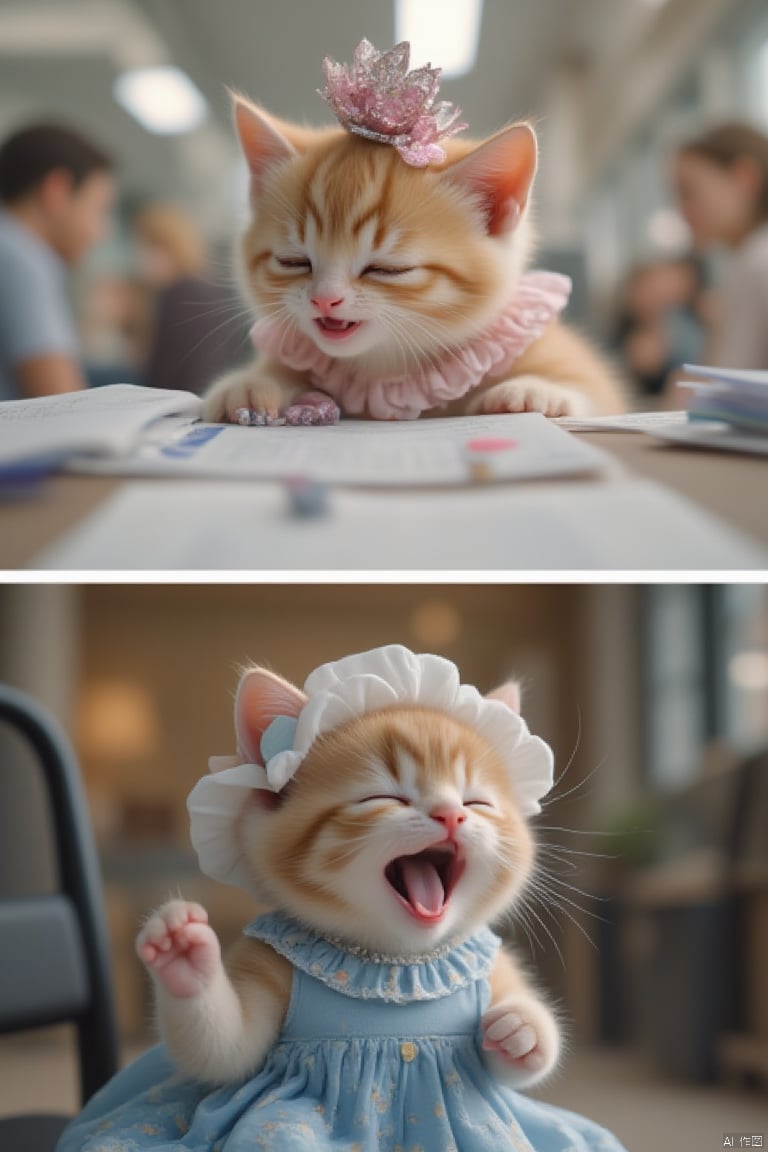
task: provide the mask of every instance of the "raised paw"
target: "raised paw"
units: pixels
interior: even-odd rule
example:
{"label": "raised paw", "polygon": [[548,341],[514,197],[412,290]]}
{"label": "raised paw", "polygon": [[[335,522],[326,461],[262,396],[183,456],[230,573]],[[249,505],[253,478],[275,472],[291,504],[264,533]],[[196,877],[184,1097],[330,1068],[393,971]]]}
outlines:
{"label": "raised paw", "polygon": [[483,1049],[494,1057],[496,1070],[508,1081],[518,1086],[529,1085],[548,1074],[555,1066],[559,1050],[559,1038],[557,1024],[546,1007],[531,997],[509,998],[493,1006],[482,1019]]}
{"label": "raised paw", "polygon": [[309,391],[298,396],[284,412],[285,419],[288,424],[296,426],[319,425],[335,425],[339,423],[340,417],[340,409],[333,399],[319,391]]}
{"label": "raised paw", "polygon": [[178,899],[168,902],[150,916],[140,931],[136,941],[136,952],[156,981],[173,997],[184,998],[198,994],[208,985],[221,967],[221,953],[218,938],[208,923],[207,913],[201,905]]}
{"label": "raised paw", "polygon": [[492,386],[482,393],[471,405],[470,412],[488,414],[538,412],[548,417],[585,416],[592,410],[588,398],[576,388],[561,384],[533,375],[525,375]]}

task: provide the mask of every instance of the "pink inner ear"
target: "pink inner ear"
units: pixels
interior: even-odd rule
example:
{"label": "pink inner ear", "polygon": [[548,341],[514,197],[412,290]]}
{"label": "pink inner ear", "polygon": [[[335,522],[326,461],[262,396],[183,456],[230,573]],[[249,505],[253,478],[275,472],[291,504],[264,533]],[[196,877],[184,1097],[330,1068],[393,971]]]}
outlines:
{"label": "pink inner ear", "polygon": [[261,186],[264,176],[273,164],[288,159],[296,153],[289,141],[257,109],[239,98],[235,100],[235,124],[245,158],[247,162],[254,186],[257,190]]}
{"label": "pink inner ear", "polygon": [[486,699],[499,700],[506,704],[512,711],[519,714],[521,709],[521,691],[519,682],[515,681],[510,681],[493,690],[487,694]]}
{"label": "pink inner ear", "polygon": [[235,705],[235,725],[239,748],[251,763],[263,764],[260,748],[261,737],[277,715],[297,717],[306,702],[306,696],[296,687],[275,674],[263,669],[256,669],[244,675],[238,688]]}
{"label": "pink inner ear", "polygon": [[496,235],[513,230],[527,204],[537,165],[537,147],[535,135],[530,127],[521,123],[505,130],[478,147],[468,156],[446,170],[446,178],[482,198],[487,216],[489,234]]}

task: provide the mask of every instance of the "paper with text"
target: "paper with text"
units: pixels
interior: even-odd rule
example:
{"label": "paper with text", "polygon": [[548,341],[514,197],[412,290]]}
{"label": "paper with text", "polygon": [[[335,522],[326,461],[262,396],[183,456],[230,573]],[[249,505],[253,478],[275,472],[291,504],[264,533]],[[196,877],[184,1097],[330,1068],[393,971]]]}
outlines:
{"label": "paper with text", "polygon": [[199,416],[201,403],[199,398],[187,392],[159,390],[124,384],[116,384],[97,389],[29,400],[0,402],[0,465],[5,466],[32,461],[63,460],[80,453],[110,456],[125,453],[135,446],[143,429],[154,420],[168,415],[185,415],[188,421]]}
{"label": "paper with text", "polygon": [[655,433],[668,428],[678,428],[686,426],[688,420],[686,411],[657,411],[653,412],[637,412],[615,416],[581,417],[558,417],[555,422],[560,426],[571,432],[611,432],[618,431]]}
{"label": "paper with text", "polygon": [[80,463],[73,468],[126,475],[156,475],[243,479],[274,479],[302,475],[328,484],[390,486],[467,484],[470,480],[468,444],[490,438],[508,442],[506,447],[490,453],[489,463],[494,480],[526,480],[590,474],[607,466],[607,459],[597,450],[562,430],[539,414],[525,414],[428,419],[408,422],[383,422],[344,420],[334,427],[250,427],[198,424],[193,427],[169,420],[156,425],[137,452],[116,462]]}

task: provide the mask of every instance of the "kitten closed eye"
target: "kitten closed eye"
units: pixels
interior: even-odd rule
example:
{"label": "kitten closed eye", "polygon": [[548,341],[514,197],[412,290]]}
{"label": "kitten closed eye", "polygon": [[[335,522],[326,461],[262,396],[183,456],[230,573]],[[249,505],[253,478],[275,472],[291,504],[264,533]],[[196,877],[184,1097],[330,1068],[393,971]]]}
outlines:
{"label": "kitten closed eye", "polygon": [[307,272],[312,272],[312,265],[310,259],[299,257],[282,257],[276,256],[275,258],[278,265],[283,269]]}
{"label": "kitten closed eye", "polygon": [[[279,415],[284,417],[298,389],[321,388],[347,416],[408,421],[428,412],[450,415],[536,411],[551,417],[623,410],[622,399],[610,365],[581,337],[557,321],[570,291],[566,277],[527,269],[533,242],[527,207],[537,164],[536,138],[529,124],[512,125],[484,142],[446,141],[447,165],[414,168],[381,144],[341,130],[314,131],[276,121],[238,96],[235,120],[251,174],[254,214],[243,244],[243,261],[258,317],[250,336],[259,354],[255,375],[289,379],[280,396]],[[214,385],[205,403],[206,420],[238,419],[242,389],[236,380]]]}
{"label": "kitten closed eye", "polygon": [[366,276],[370,275],[374,276],[393,277],[402,276],[416,270],[412,267],[391,267],[375,265],[369,265],[363,271],[361,275]]}
{"label": "kitten closed eye", "polygon": [[368,947],[391,955],[437,945],[476,924],[485,924],[512,904],[534,865],[532,839],[498,754],[481,734],[446,715],[396,706],[354,719],[322,737],[285,793],[285,801],[272,811],[249,804],[240,831],[251,872],[263,888],[265,902],[277,904],[316,929],[363,942]]}
{"label": "kitten closed eye", "polygon": [[361,798],[361,799],[355,802],[359,805],[375,802],[395,802],[405,806],[409,806],[410,802],[407,798],[393,794],[377,794]]}

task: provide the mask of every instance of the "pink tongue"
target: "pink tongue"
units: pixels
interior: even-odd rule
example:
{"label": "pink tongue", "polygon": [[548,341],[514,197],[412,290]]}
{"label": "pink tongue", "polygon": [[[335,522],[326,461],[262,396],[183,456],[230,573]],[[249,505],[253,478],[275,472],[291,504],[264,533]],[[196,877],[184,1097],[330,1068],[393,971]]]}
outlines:
{"label": "pink tongue", "polygon": [[444,904],[444,892],[442,883],[436,867],[430,861],[417,857],[405,857],[400,860],[404,885],[410,902],[416,910],[431,915],[437,915],[442,911]]}
{"label": "pink tongue", "polygon": [[348,325],[349,322],[328,317],[324,319],[325,326],[330,329],[335,331],[345,329]]}

